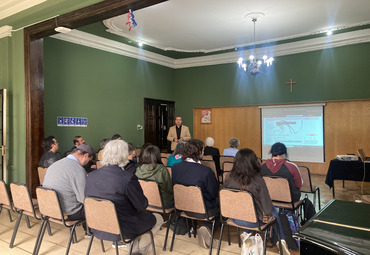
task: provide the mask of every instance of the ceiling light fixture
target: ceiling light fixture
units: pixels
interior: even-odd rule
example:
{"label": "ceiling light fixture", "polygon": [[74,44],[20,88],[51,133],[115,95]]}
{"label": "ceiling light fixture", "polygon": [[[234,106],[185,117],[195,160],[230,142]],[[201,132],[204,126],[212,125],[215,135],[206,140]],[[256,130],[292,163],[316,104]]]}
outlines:
{"label": "ceiling light fixture", "polygon": [[[239,58],[237,62],[239,66],[239,68],[242,68],[245,72],[249,72],[252,75],[256,75],[262,72],[261,68],[264,65],[268,66],[267,67],[271,66],[273,61],[274,61],[273,57],[269,57],[265,54],[260,60],[257,56],[250,54],[249,59],[245,60],[241,57]],[[254,50],[256,45],[255,34],[255,25],[258,18],[264,16],[264,13],[260,12],[252,12],[254,13],[249,13],[244,16],[250,18],[251,18],[254,25],[254,35],[253,48]]]}
{"label": "ceiling light fixture", "polygon": [[139,41],[138,44],[139,47],[142,47],[143,46],[143,42],[141,41]]}
{"label": "ceiling light fixture", "polygon": [[62,33],[67,33],[71,31],[73,29],[67,28],[69,27],[59,26],[58,24],[57,17],[55,17],[55,21],[56,27],[53,29],[57,32]]}
{"label": "ceiling light fixture", "polygon": [[329,36],[333,34],[333,31],[332,30],[328,30],[326,34]]}

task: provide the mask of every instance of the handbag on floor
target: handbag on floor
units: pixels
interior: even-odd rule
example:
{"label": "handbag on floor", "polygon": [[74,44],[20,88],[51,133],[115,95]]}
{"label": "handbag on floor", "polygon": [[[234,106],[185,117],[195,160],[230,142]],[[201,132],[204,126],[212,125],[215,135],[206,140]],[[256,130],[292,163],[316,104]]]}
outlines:
{"label": "handbag on floor", "polygon": [[241,255],[262,255],[263,253],[263,242],[261,237],[257,232],[254,236],[250,233],[243,232],[240,236],[242,243],[242,250]]}

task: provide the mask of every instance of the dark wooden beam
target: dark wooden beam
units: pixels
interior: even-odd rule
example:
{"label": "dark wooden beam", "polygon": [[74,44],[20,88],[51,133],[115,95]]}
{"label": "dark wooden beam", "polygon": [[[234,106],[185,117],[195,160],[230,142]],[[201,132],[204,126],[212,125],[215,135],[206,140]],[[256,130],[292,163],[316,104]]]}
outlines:
{"label": "dark wooden beam", "polygon": [[35,188],[39,185],[37,169],[38,162],[43,152],[41,148],[41,142],[44,137],[44,78],[43,55],[43,38],[55,34],[54,28],[58,25],[67,27],[73,29],[127,13],[129,9],[136,10],[167,1],[168,0],[107,0],[57,17],[31,26],[24,29],[24,44],[25,66],[25,83],[26,105],[26,182],[33,196],[35,196]]}
{"label": "dark wooden beam", "polygon": [[123,14],[128,13],[129,9],[135,10],[140,9],[163,2],[167,1],[169,0],[140,0],[142,1],[134,0],[108,0],[70,12],[34,25],[26,28],[32,40],[46,37],[58,33],[53,29],[57,26],[62,26],[67,27],[73,29],[84,26]]}

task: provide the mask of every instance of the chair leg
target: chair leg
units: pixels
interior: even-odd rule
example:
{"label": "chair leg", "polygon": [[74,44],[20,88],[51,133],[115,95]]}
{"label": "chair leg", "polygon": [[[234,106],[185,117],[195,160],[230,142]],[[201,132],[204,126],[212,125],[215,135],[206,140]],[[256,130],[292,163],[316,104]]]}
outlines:
{"label": "chair leg", "polygon": [[321,206],[320,195],[320,190],[318,187],[317,191],[318,193],[318,200],[319,206],[319,210],[321,210]]}
{"label": "chair leg", "polygon": [[47,225],[48,233],[49,236],[52,236],[51,227],[50,228],[50,223],[51,222],[47,221]]}
{"label": "chair leg", "polygon": [[34,248],[33,255],[37,255],[39,252],[41,245],[44,234],[46,227],[46,225],[48,221],[47,218],[45,221],[43,218],[41,225],[38,235],[37,240],[36,238],[36,243]]}
{"label": "chair leg", "polygon": [[176,215],[175,216],[175,224],[173,234],[170,248],[170,252],[172,252],[174,241],[176,233],[178,220],[179,216],[178,214]]}
{"label": "chair leg", "polygon": [[69,253],[70,248],[72,241],[73,238],[74,240],[74,234],[76,226],[76,223],[71,229],[70,237],[68,243],[67,249],[66,251],[66,255],[70,254]]}
{"label": "chair leg", "polygon": [[[116,255],[119,255],[118,246],[118,241],[115,241],[115,247]],[[131,252],[129,254],[131,255],[132,251],[132,247],[130,247]]]}
{"label": "chair leg", "polygon": [[[135,239],[130,242],[130,246],[129,253],[127,254],[131,255],[132,253],[134,243]],[[118,255],[118,247],[116,244],[117,249],[116,247],[117,253]]]}
{"label": "chair leg", "polygon": [[92,235],[90,240],[89,243],[86,255],[89,255],[92,244],[94,237],[94,235]]}
{"label": "chair leg", "polygon": [[228,244],[230,247],[231,243],[230,238],[230,234],[229,225],[227,225],[227,229],[228,233],[227,231],[228,239]]}
{"label": "chair leg", "polygon": [[155,245],[154,241],[154,237],[152,231],[149,231],[149,232],[151,239],[152,247],[153,255],[156,255]]}
{"label": "chair leg", "polygon": [[17,232],[17,231],[19,227],[19,223],[20,224],[23,212],[21,211],[19,212],[18,213],[18,217],[15,225],[14,228],[11,240],[9,246],[11,248],[13,248],[13,246]]}
{"label": "chair leg", "polygon": [[30,229],[31,227],[30,223],[29,218],[26,214],[25,216],[26,222],[28,228]]}
{"label": "chair leg", "polygon": [[237,229],[238,243],[239,247],[241,247],[241,241],[240,234],[240,230],[238,227]]}
{"label": "chair leg", "polygon": [[[11,215],[10,210],[6,210],[8,211],[8,214],[10,222],[13,222],[12,216]],[[1,209],[0,211],[1,213]]]}
{"label": "chair leg", "polygon": [[212,225],[211,237],[210,250],[209,255],[212,255],[213,242],[214,238],[213,235],[214,237],[215,225],[216,220],[214,218]]}
{"label": "chair leg", "polygon": [[[102,251],[104,254],[105,251],[104,244],[102,239],[100,239]],[[94,237],[93,235],[92,237]]]}
{"label": "chair leg", "polygon": [[167,227],[166,232],[164,244],[163,249],[163,251],[166,251],[167,241],[169,231],[170,225],[172,218],[173,212],[171,212],[169,216]]}
{"label": "chair leg", "polygon": [[220,235],[218,247],[216,255],[219,255],[220,251],[220,250],[222,239],[224,227],[224,223],[222,223],[220,233]]}

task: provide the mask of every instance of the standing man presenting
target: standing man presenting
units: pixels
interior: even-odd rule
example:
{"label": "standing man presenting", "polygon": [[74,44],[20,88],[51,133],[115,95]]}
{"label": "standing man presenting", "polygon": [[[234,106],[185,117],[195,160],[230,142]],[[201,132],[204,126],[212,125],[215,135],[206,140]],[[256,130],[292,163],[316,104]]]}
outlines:
{"label": "standing man presenting", "polygon": [[176,146],[179,141],[189,141],[191,138],[190,132],[188,127],[183,125],[182,124],[182,118],[179,116],[178,115],[175,119],[175,125],[171,127],[170,128],[168,133],[167,140],[171,142],[171,151],[174,151]]}

